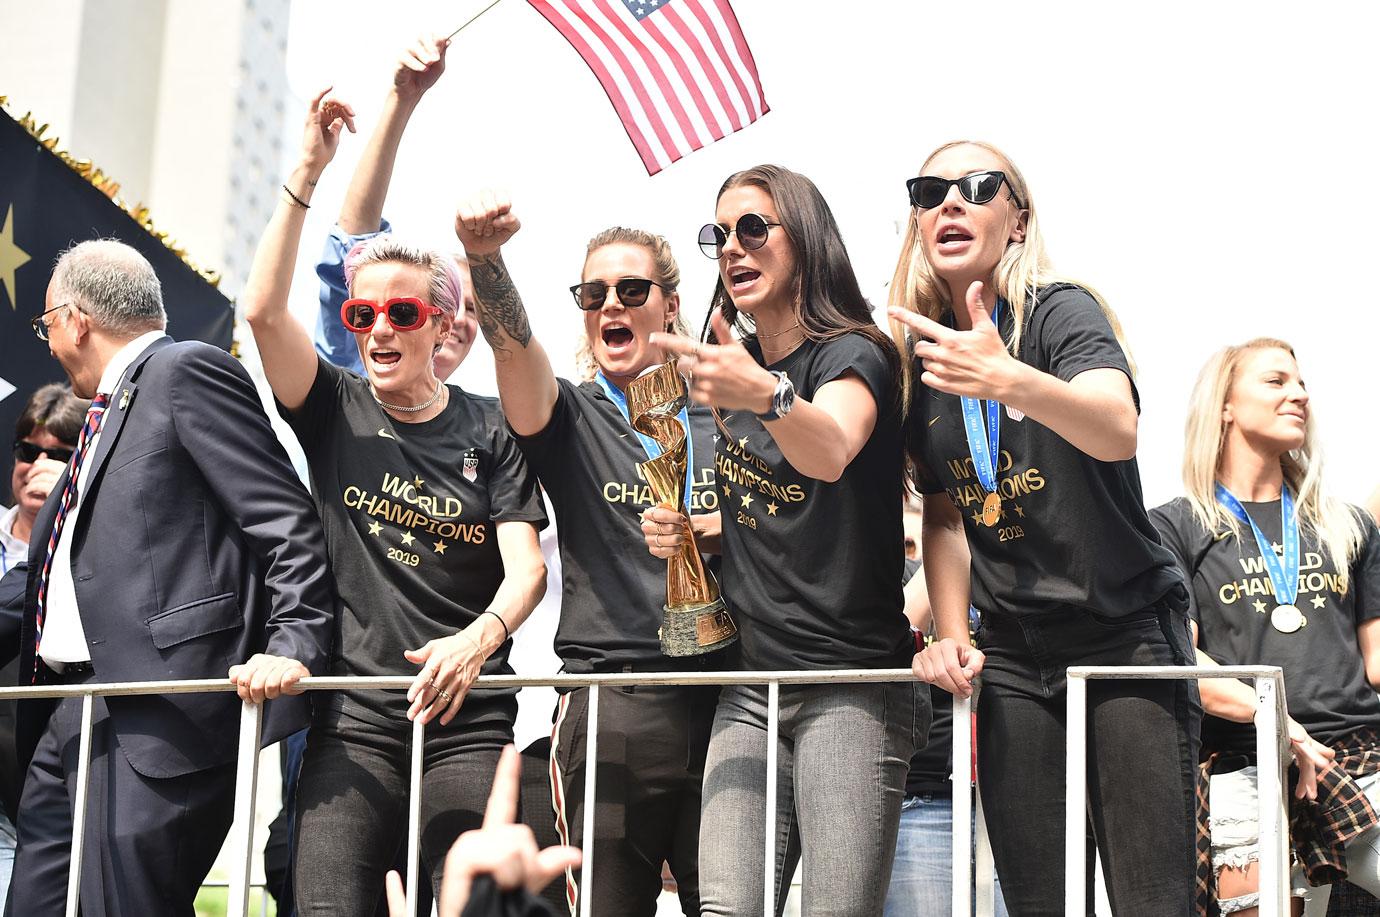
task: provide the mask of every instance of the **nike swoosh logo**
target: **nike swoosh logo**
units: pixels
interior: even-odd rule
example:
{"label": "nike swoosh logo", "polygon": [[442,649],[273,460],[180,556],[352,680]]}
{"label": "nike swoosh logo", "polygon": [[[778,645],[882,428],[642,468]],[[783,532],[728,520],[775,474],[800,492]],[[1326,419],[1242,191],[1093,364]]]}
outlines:
{"label": "nike swoosh logo", "polygon": [[396,437],[385,429],[381,428],[378,432],[377,435],[381,437],[392,439],[396,441]]}
{"label": "nike swoosh logo", "polygon": [[932,426],[939,421],[942,417],[937,416],[928,421],[928,426]]}

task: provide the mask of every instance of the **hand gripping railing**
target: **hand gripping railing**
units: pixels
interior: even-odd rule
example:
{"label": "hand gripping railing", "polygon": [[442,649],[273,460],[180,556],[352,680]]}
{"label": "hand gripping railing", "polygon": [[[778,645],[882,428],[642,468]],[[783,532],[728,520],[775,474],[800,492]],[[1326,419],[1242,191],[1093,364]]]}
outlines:
{"label": "hand gripping railing", "polygon": [[[599,688],[656,685],[768,685],[768,708],[763,914],[775,914],[775,874],[776,752],[779,729],[779,691],[781,685],[879,683],[912,681],[909,669],[767,672],[621,673],[592,675],[516,676],[482,676],[475,687],[589,687],[585,761],[597,762]],[[235,691],[226,679],[198,680],[12,688],[0,689],[0,700],[81,697],[82,717],[66,915],[77,917],[94,697]],[[226,915],[248,917],[262,706],[245,703],[241,711],[234,813],[228,847],[232,854]],[[972,766],[970,701],[954,698],[953,799],[953,915],[971,914],[970,850],[972,846],[970,775]],[[424,726],[416,721],[412,727],[406,890],[410,913],[415,910],[419,856],[420,808]],[[414,680],[412,676],[382,677],[312,677],[299,682],[304,690],[406,690]],[[978,917],[991,917],[993,892],[990,850],[980,816],[978,820]],[[596,766],[588,766],[584,794],[584,838],[594,838]],[[593,845],[584,848],[580,913],[594,917],[592,899]]]}
{"label": "hand gripping railing", "polygon": [[1085,914],[1086,848],[1086,740],[1087,679],[1163,679],[1252,678],[1257,700],[1255,715],[1259,812],[1259,917],[1284,917],[1289,911],[1287,818],[1284,773],[1288,750],[1285,698],[1282,669],[1271,666],[1074,666],[1067,670],[1065,894],[1067,915]]}

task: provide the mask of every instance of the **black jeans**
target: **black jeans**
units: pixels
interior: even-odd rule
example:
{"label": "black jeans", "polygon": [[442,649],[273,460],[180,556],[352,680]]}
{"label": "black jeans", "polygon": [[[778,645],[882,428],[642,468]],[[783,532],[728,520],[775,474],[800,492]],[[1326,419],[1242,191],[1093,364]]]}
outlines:
{"label": "black jeans", "polygon": [[[702,778],[719,688],[698,686],[666,686],[629,689],[603,688],[600,693],[594,860],[593,911],[623,917],[653,917],[662,888],[662,863],[667,861],[676,880],[684,914],[700,914],[698,858]],[[580,688],[560,697],[553,734],[552,757],[553,803],[558,831],[569,844],[582,845],[585,785],[588,689]],[[580,893],[578,871],[567,876],[566,891],[570,914],[576,914]]]}
{"label": "black jeans", "polygon": [[[373,915],[383,899],[384,878],[406,836],[412,725],[404,717],[387,726],[327,707],[319,710],[312,721],[297,789],[297,814],[293,877],[297,917]],[[504,698],[501,710],[510,718],[482,717],[479,722],[461,722],[461,718],[442,728],[435,720],[426,729],[421,790],[421,865],[437,893],[446,853],[461,832],[480,827],[502,746],[512,741],[511,698]],[[472,693],[466,705],[479,699]]]}
{"label": "black jeans", "polygon": [[[1116,619],[1072,609],[1021,617],[986,615],[981,645],[986,657],[979,700],[979,774],[990,838],[1005,901],[1012,917],[1053,917],[1064,914],[1064,869],[1066,670],[1071,665],[1192,665],[1193,651],[1181,595],[1176,593],[1161,606]],[[1195,682],[1180,680],[1089,680],[1087,773],[1089,828],[1103,862],[1110,902],[1117,916],[1186,917],[1192,913],[1195,866],[1194,776],[1202,711]],[[1094,914],[1089,893],[1087,915]]]}

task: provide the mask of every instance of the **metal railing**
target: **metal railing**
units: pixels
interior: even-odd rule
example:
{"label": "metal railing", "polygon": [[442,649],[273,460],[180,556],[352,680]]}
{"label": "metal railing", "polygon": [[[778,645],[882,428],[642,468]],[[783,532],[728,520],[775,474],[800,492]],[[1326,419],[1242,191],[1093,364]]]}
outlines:
{"label": "metal railing", "polygon": [[[1259,813],[1259,917],[1284,917],[1288,912],[1288,844],[1284,772],[1287,750],[1286,710],[1282,668],[1269,666],[1074,666],[1067,669],[1067,684],[1065,874],[1066,915],[1085,914],[1086,846],[1086,760],[1087,680],[1092,679],[1177,679],[1248,678],[1253,681],[1257,703],[1255,714]],[[1265,851],[1267,842],[1273,848],[1268,856]]]}
{"label": "metal railing", "polygon": [[[775,869],[776,769],[779,729],[779,694],[781,685],[882,683],[912,681],[909,669],[879,670],[569,674],[545,676],[481,676],[475,687],[506,688],[536,687],[589,688],[585,760],[596,763],[600,689],[633,686],[768,685],[763,914],[776,913]],[[1163,678],[1254,677],[1259,704],[1256,716],[1261,761],[1269,760],[1283,724],[1283,678],[1279,668],[1074,667],[1068,671],[1068,867],[1066,883],[1069,913],[1082,914],[1086,783],[1074,777],[1086,767],[1086,678]],[[972,724],[969,699],[953,698],[953,818],[952,915],[973,914],[973,799],[977,799],[976,910],[978,917],[992,917],[994,901],[992,858],[983,820],[981,796],[969,792],[972,770]],[[77,917],[94,697],[235,691],[226,678],[197,680],[11,688],[0,689],[0,699],[82,698],[82,716],[66,914]],[[232,854],[226,915],[248,917],[262,717],[262,706],[244,703],[241,710],[234,815],[227,845]],[[405,890],[410,914],[415,911],[419,866],[420,804],[425,728],[418,720],[412,726]],[[310,677],[299,682],[304,690],[406,690],[414,680],[411,676],[380,677]],[[1277,833],[1285,850],[1278,808],[1266,804],[1280,796],[1280,772],[1260,768],[1261,838]],[[594,917],[591,876],[595,867],[592,843],[583,850],[580,913]],[[589,766],[584,787],[583,837],[593,839],[597,767]],[[1277,861],[1261,857],[1261,889],[1283,882]],[[1261,917],[1282,917],[1267,898],[1261,894]]]}

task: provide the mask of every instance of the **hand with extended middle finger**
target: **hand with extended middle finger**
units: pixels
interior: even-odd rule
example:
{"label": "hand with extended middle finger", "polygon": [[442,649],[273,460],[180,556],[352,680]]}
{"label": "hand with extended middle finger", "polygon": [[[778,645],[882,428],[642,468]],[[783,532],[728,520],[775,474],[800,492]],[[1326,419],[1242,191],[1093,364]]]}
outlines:
{"label": "hand with extended middle finger", "polygon": [[487,657],[480,646],[478,638],[466,630],[450,636],[429,641],[417,650],[405,650],[404,655],[407,660],[422,667],[408,691],[407,698],[410,703],[408,718],[413,721],[420,716],[423,723],[429,723],[439,715],[441,725],[447,725],[455,716]]}
{"label": "hand with extended middle finger", "polygon": [[394,90],[400,99],[414,103],[440,79],[445,67],[445,55],[450,42],[448,38],[423,36],[406,49],[399,58],[394,75]]}
{"label": "hand with extended middle finger", "polygon": [[333,158],[338,148],[341,134],[344,129],[355,132],[354,111],[348,104],[335,99],[326,98],[332,87],[327,86],[312,99],[305,122],[301,158],[312,173],[319,174]]}
{"label": "hand with extended middle finger", "polygon": [[726,410],[746,410],[761,414],[770,410],[777,381],[773,375],[757,363],[743,345],[732,336],[731,330],[720,310],[715,309],[711,316],[711,325],[719,344],[700,343],[690,338],[668,333],[653,333],[650,338],[651,344],[677,357],[679,371],[689,377],[689,393],[692,400]]}
{"label": "hand with extended middle finger", "polygon": [[306,667],[292,658],[260,653],[254,655],[245,663],[233,666],[228,671],[229,679],[237,686],[237,693],[242,700],[257,704],[274,699],[284,694],[294,695],[303,693],[297,682],[310,674]]}
{"label": "hand with extended middle finger", "polygon": [[687,539],[686,534],[689,524],[688,518],[676,511],[662,506],[652,506],[643,511],[641,527],[648,549],[653,556],[665,559],[676,555]]}
{"label": "hand with extended middle finger", "polygon": [[457,236],[469,257],[482,258],[494,255],[521,227],[520,219],[512,212],[512,202],[506,194],[486,189],[461,202],[457,209],[454,228]]}
{"label": "hand with extended middle finger", "polygon": [[954,395],[1002,400],[1015,383],[1022,364],[1011,355],[992,320],[984,294],[984,284],[979,281],[970,285],[964,302],[973,327],[966,331],[946,327],[926,317],[894,306],[888,310],[892,318],[908,326],[920,338],[913,351],[923,364],[922,382],[929,387]]}
{"label": "hand with extended middle finger", "polygon": [[46,500],[65,470],[66,464],[45,457],[34,460],[20,488],[25,495],[39,502]]}
{"label": "hand with extended middle finger", "polygon": [[[528,826],[516,822],[521,778],[519,757],[514,746],[506,746],[500,756],[481,829],[464,832],[446,855],[437,910],[439,917],[459,917],[469,901],[474,881],[481,876],[489,875],[501,893],[524,889],[527,893],[537,894],[565,870],[579,867],[582,856],[578,848],[560,845],[538,850],[534,834]],[[401,878],[395,871],[385,878],[390,917],[407,917],[407,908]]]}

